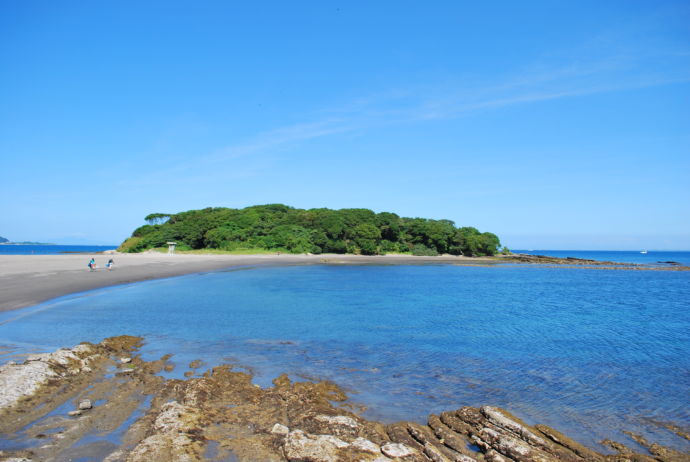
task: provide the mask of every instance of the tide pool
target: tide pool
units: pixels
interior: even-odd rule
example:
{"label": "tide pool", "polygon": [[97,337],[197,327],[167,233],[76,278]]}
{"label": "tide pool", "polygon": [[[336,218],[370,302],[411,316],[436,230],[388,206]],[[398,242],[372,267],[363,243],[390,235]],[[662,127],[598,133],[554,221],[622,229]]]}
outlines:
{"label": "tide pool", "polygon": [[429,413],[487,404],[504,407],[530,423],[545,423],[594,448],[605,437],[636,446],[622,431],[640,432],[650,440],[688,451],[690,444],[654,423],[669,422],[689,427],[688,392],[690,388],[690,272],[625,271],[510,265],[471,267],[444,265],[402,266],[314,266],[303,266],[236,269],[133,284],[65,297],[32,308],[0,314],[0,344],[11,351],[0,358],[6,360],[28,352],[49,350],[121,334],[140,335],[147,340],[142,354],[149,360],[174,352],[175,376],[181,377],[191,359],[203,359],[207,367],[227,362],[253,371],[256,382],[265,387],[278,373],[289,372],[294,379],[330,379],[349,391],[352,403],[368,406],[364,416],[389,421],[404,419],[424,421]]}

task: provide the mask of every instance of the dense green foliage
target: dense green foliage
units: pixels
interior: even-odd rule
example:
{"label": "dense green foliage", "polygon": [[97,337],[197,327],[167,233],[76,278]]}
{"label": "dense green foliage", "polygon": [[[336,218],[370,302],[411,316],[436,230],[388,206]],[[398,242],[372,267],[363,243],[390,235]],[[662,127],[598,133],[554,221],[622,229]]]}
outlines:
{"label": "dense green foliage", "polygon": [[411,253],[415,255],[430,255],[447,254],[473,256],[493,255],[498,252],[500,242],[497,236],[489,232],[481,233],[473,227],[456,227],[452,221],[417,218],[403,218],[388,212],[376,213],[367,209],[298,209],[280,204],[270,204],[239,209],[221,208],[210,208],[173,214],[151,214],[146,217],[147,224],[136,229],[120,247],[120,251],[133,252],[165,246],[167,241],[174,241],[183,248],[200,249],[207,248],[234,251],[240,249],[264,249],[296,253],[350,253],[370,255],[390,253]]}

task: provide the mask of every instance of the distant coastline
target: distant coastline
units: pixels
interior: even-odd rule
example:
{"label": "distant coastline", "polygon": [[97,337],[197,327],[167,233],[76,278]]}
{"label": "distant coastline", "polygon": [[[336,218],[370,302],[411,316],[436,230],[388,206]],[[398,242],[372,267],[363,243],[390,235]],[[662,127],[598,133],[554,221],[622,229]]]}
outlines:
{"label": "distant coastline", "polygon": [[50,243],[34,242],[28,241],[24,241],[22,242],[1,242],[0,245],[51,245],[56,245],[58,244]]}
{"label": "distant coastline", "polygon": [[18,244],[14,243],[9,245],[0,245],[0,255],[53,255],[77,253],[88,254],[100,254],[106,251],[114,250],[116,246],[73,245],[49,244],[36,244],[24,243]]}

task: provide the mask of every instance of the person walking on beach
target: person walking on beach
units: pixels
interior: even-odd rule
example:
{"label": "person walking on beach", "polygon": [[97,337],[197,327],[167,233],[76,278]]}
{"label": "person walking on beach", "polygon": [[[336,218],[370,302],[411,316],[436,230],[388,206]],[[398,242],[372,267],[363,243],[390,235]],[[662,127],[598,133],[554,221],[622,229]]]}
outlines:
{"label": "person walking on beach", "polygon": [[88,266],[90,269],[90,271],[95,271],[96,267],[95,259],[93,258],[92,257],[88,264]]}
{"label": "person walking on beach", "polygon": [[106,269],[107,268],[109,272],[110,271],[112,270],[114,263],[113,258],[109,259],[106,265]]}

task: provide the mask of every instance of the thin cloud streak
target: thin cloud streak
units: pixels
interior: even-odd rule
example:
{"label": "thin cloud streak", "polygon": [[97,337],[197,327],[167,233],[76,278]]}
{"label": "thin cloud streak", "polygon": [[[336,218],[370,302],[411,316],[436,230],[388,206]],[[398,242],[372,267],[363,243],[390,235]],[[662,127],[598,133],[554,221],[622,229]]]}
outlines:
{"label": "thin cloud streak", "polygon": [[633,83],[626,85],[620,85],[604,86],[596,88],[587,88],[539,93],[539,92],[527,93],[510,97],[491,99],[466,104],[460,103],[456,106],[451,103],[446,103],[442,106],[450,106],[444,111],[437,113],[431,113],[421,110],[417,113],[412,113],[419,119],[449,119],[471,114],[478,111],[522,104],[526,104],[573,97],[632,90],[666,85],[690,82],[690,77],[686,78],[663,80]]}
{"label": "thin cloud streak", "polygon": [[[134,187],[141,187],[158,186],[168,184],[187,184],[209,182],[243,178],[257,175],[259,171],[255,166],[243,165],[239,168],[234,168],[230,171],[221,171],[219,165],[226,162],[246,157],[254,154],[271,151],[278,147],[344,132],[355,129],[346,125],[343,120],[329,119],[320,121],[305,123],[282,127],[263,133],[244,143],[224,147],[202,156],[192,157],[189,161],[181,162],[174,166],[134,179],[125,179],[119,182],[119,186]],[[191,176],[190,172],[200,172]],[[209,177],[208,172],[215,172]]]}
{"label": "thin cloud streak", "polygon": [[[424,89],[393,89],[378,95],[360,97],[345,105],[322,113],[316,120],[280,127],[260,133],[244,142],[227,146],[147,176],[123,181],[122,186],[140,186],[178,183],[186,176],[202,178],[204,172],[216,171],[213,177],[218,181],[232,177],[258,174],[257,168],[244,165],[233,165],[232,173],[225,175],[217,174],[224,164],[238,159],[270,153],[298,143],[340,134],[363,132],[374,128],[418,121],[444,120],[470,116],[475,113],[500,108],[584,96],[690,82],[686,65],[679,76],[647,75],[638,76],[636,81],[630,81],[628,73],[635,68],[644,68],[644,62],[635,62],[624,56],[617,56],[595,62],[574,64],[550,69],[541,66],[494,85],[451,87],[438,96],[438,87],[428,86]],[[676,51],[675,56],[687,57],[689,53]]]}

